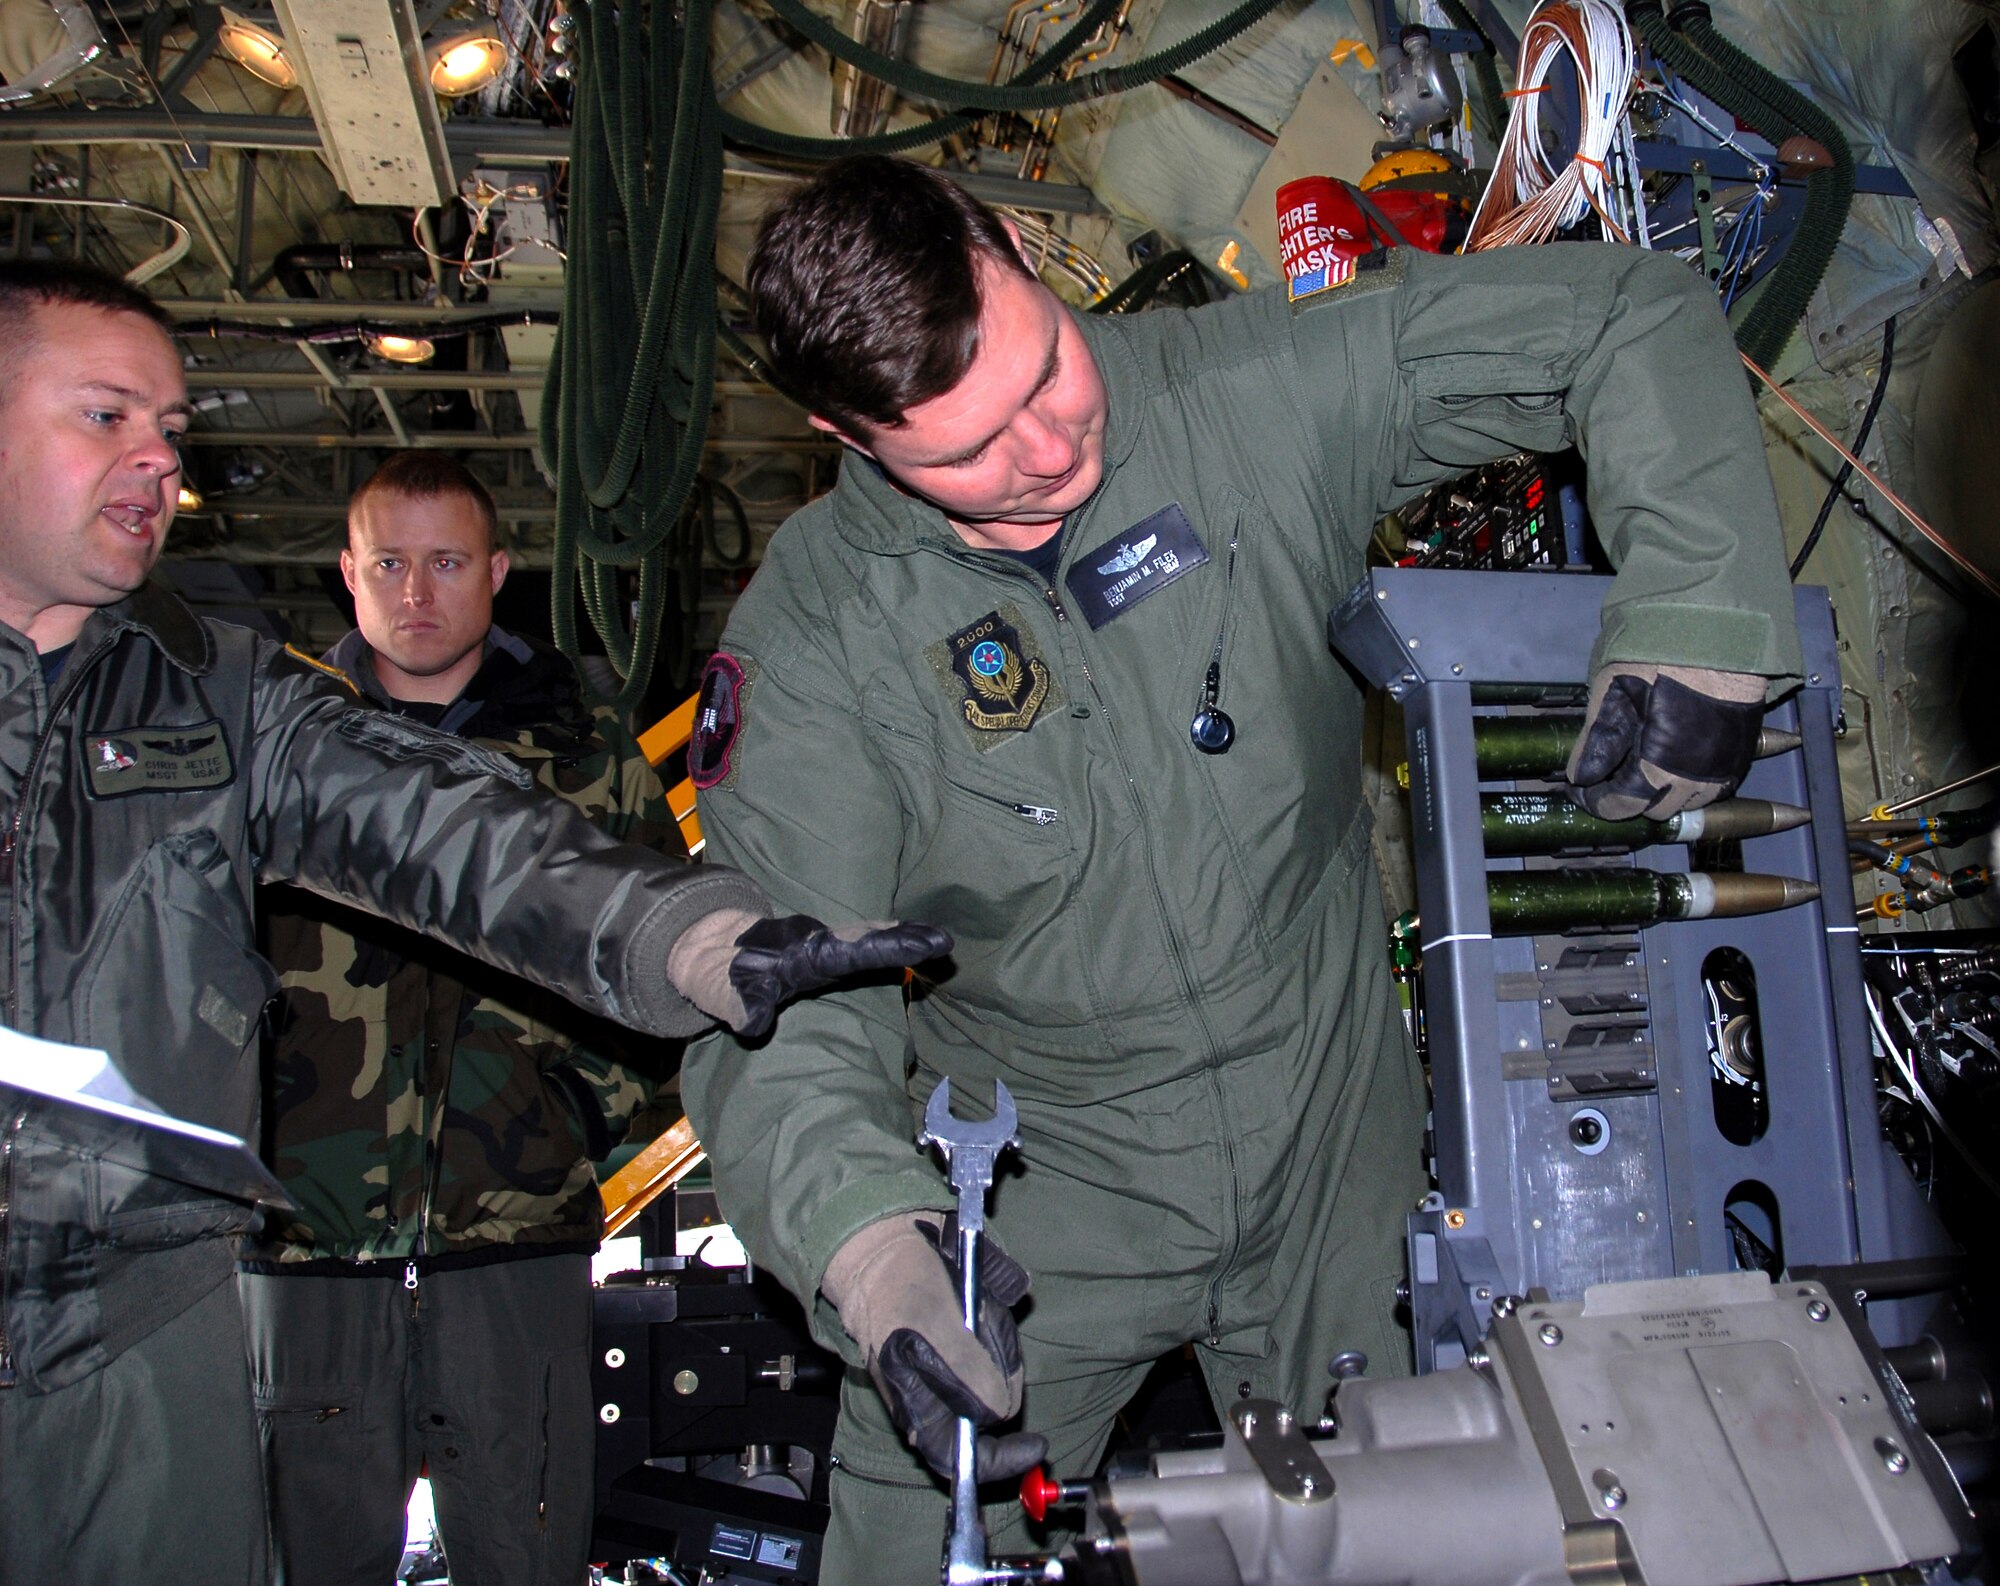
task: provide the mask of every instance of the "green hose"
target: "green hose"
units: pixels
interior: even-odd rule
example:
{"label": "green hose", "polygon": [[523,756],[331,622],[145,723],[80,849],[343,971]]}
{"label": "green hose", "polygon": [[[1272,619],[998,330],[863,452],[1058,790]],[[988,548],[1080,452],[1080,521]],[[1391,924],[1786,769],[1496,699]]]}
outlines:
{"label": "green hose", "polygon": [[1456,28],[1477,34],[1484,48],[1467,56],[1477,130],[1489,151],[1497,152],[1509,118],[1496,66],[1494,45],[1462,0],[1440,0],[1441,9]]}
{"label": "green hose", "polygon": [[[851,154],[896,154],[927,146],[974,127],[984,116],[955,111],[910,127],[869,136],[845,138],[816,138],[782,132],[750,123],[723,110],[720,121],[725,135],[733,141],[790,157],[823,160]],[[1125,0],[1094,0],[1077,21],[1011,81],[1013,86],[1031,85],[1046,79],[1067,62],[1094,33],[1114,17]]]}
{"label": "green hose", "polygon": [[1834,163],[1807,176],[1805,207],[1789,247],[1734,333],[1742,353],[1767,371],[1773,368],[1803,316],[1839,244],[1854,191],[1854,157],[1847,139],[1830,117],[1799,92],[1714,31],[1706,5],[1679,3],[1670,27],[1660,0],[1627,0],[1627,19],[1660,62],[1721,106],[1739,116],[1776,148],[1795,135],[1809,137],[1827,149]]}
{"label": "green hose", "polygon": [[1044,85],[1019,82],[995,84],[942,77],[866,48],[799,0],[768,0],[777,16],[836,57],[909,95],[956,107],[1019,111],[1051,109],[1123,92],[1177,71],[1235,37],[1278,6],[1281,0],[1249,0],[1183,41],[1137,61],[1100,69],[1063,82]]}
{"label": "green hose", "polygon": [[1101,315],[1126,314],[1141,311],[1171,279],[1188,270],[1200,271],[1199,263],[1185,250],[1176,249],[1156,257],[1129,275],[1112,291],[1089,308],[1088,312]]}
{"label": "green hose", "polygon": [[[688,509],[707,433],[713,387],[716,310],[713,255],[721,182],[721,136],[707,80],[708,0],[688,0],[680,26],[641,5],[586,0],[575,49],[569,255],[562,320],[544,392],[540,436],[543,458],[557,478],[552,621],[558,646],[574,658],[578,650],[571,589],[580,589],[585,609],[624,685],[614,703],[629,711],[644,696],[658,654],[670,578],[677,578],[683,609],[698,595],[699,565],[674,552],[700,530]],[[638,570],[637,622],[625,621],[620,569]]]}

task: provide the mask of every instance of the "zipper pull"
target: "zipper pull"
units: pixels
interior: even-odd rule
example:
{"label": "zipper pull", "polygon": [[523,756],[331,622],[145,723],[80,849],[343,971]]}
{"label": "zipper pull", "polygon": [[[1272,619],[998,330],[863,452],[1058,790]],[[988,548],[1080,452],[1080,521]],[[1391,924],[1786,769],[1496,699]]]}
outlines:
{"label": "zipper pull", "polygon": [[414,1294],[419,1288],[419,1274],[417,1264],[413,1259],[406,1263],[403,1279],[403,1287]]}
{"label": "zipper pull", "polygon": [[1053,588],[1043,590],[1045,600],[1059,623],[1066,623],[1068,620],[1066,611]]}
{"label": "zipper pull", "polygon": [[14,879],[14,853],[16,840],[14,832],[11,828],[0,835],[0,886],[11,886]]}
{"label": "zipper pull", "polygon": [[1028,804],[1012,804],[1014,813],[1040,826],[1050,826],[1058,820],[1060,814],[1055,808]]}

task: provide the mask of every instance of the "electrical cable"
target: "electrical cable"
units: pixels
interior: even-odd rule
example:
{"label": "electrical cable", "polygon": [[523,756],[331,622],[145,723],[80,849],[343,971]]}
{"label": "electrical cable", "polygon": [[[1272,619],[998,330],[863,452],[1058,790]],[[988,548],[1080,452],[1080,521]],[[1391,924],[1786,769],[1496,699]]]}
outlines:
{"label": "electrical cable", "polygon": [[1878,1007],[1876,994],[1872,987],[1863,985],[1864,999],[1876,1037],[1907,1089],[1918,1101],[1942,1137],[1950,1144],[1973,1174],[1995,1198],[2000,1198],[2000,1184],[1984,1167],[1965,1142],[1951,1129],[1908,1061],[1890,1035]]}
{"label": "electrical cable", "polygon": [[[1630,240],[1610,212],[1615,199],[1608,164],[1630,98],[1636,63],[1630,31],[1610,0],[1554,0],[1535,11],[1524,30],[1512,110],[1494,162],[1494,169],[1474,214],[1464,251],[1545,242],[1595,211],[1614,240]],[[1575,152],[1559,166],[1552,166],[1541,119],[1541,98],[1551,91],[1550,70],[1567,55],[1579,85],[1579,126]]]}
{"label": "electrical cable", "polygon": [[[1878,377],[1856,433],[1852,451],[1859,453],[1865,446],[1885,394],[1890,375],[1894,346],[1895,316],[1891,315],[1884,324]],[[1809,533],[1790,566],[1790,578],[1795,583],[1825,530],[1831,514],[1853,472],[1853,462],[1844,460],[1820,508]]]}
{"label": "electrical cable", "polygon": [[1870,866],[1898,876],[1918,888],[1941,887],[1948,884],[1948,879],[1932,867],[1915,862],[1911,856],[1894,854],[1878,843],[1857,838],[1848,838],[1848,847],[1850,854],[1867,862]]}
{"label": "electrical cable", "polygon": [[1842,443],[1746,353],[1739,353],[1746,367],[1759,379],[1823,441],[1850,464],[1903,517],[1988,594],[2000,600],[2000,584],[1970,560],[1924,519]]}

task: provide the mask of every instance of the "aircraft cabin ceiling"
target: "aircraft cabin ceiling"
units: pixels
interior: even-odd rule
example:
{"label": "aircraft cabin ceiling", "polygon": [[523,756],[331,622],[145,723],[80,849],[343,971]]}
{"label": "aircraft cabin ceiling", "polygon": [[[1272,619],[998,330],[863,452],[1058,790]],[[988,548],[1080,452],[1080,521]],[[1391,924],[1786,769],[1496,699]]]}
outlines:
{"label": "aircraft cabin ceiling", "polygon": [[[14,252],[83,256],[144,282],[176,319],[199,412],[169,571],[193,597],[315,647],[345,627],[327,588],[348,494],[387,448],[414,444],[458,450],[492,483],[517,567],[547,569],[557,551],[556,461],[541,448],[544,387],[568,293],[576,330],[567,442],[594,458],[621,423],[652,438],[621,509],[584,523],[586,607],[616,631],[633,608],[661,610],[656,699],[684,686],[773,527],[832,480],[837,450],[762,378],[735,286],[764,206],[838,142],[927,125],[949,107],[949,83],[1071,82],[1109,90],[1049,109],[965,110],[945,137],[913,148],[1015,216],[1046,280],[1071,301],[1190,302],[1279,280],[1274,189],[1294,175],[1364,176],[1393,132],[1462,166],[1456,192],[1475,195],[1492,160],[1480,75],[1485,60],[1512,86],[1527,0],[686,0],[653,59],[617,39],[653,14],[564,0],[276,0],[275,8],[191,0],[0,0],[0,197]],[[2000,572],[1989,440],[2000,412],[1994,180],[2000,169],[2000,5],[1991,0],[1714,0],[1714,28],[1829,114],[1852,146],[1860,177],[1836,248],[1774,375],[1796,401],[1849,443],[1881,373],[1885,323],[1895,316],[1894,367],[1862,457],[1979,565]],[[1972,765],[1960,706],[1966,581],[1872,490],[1851,479],[1812,565],[1840,607],[1869,747],[1850,770],[1856,803]],[[1806,538],[1840,463],[1767,391],[1767,438],[1794,549]],[[630,287],[568,279],[578,259],[650,262],[672,249],[657,275],[675,288],[645,317]],[[1759,154],[1754,133],[1659,107],[1654,135]],[[1433,29],[1443,77],[1427,79],[1399,46],[1406,23]],[[1432,126],[1408,114],[1429,83],[1466,107]],[[842,34],[894,67],[865,73],[828,53]],[[651,154],[612,174],[606,138],[646,138]],[[625,71],[581,106],[584,56]],[[1692,214],[1679,235],[1655,240],[1699,262]],[[1716,224],[1753,213],[1717,189]],[[1761,194],[1782,222],[1785,190]]]}

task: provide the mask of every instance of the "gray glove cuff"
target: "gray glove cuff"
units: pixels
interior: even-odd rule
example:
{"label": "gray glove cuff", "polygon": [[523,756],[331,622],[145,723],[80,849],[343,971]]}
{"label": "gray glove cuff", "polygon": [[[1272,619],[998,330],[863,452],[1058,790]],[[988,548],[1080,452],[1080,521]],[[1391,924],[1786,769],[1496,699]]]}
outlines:
{"label": "gray glove cuff", "polygon": [[1614,670],[1636,670],[1642,675],[1650,670],[1656,677],[1676,681],[1710,698],[1738,704],[1764,704],[1769,691],[1769,681],[1760,674],[1742,673],[1679,665],[1663,665],[1658,667],[1636,668],[1618,667]]}
{"label": "gray glove cuff", "polygon": [[667,955],[667,977],[684,998],[710,1017],[733,1029],[742,1026],[747,1010],[729,975],[738,950],[736,942],[763,915],[742,909],[720,909],[703,916],[684,929]]}
{"label": "gray glove cuff", "polygon": [[867,1367],[874,1372],[883,1343],[901,1329],[920,1336],[971,1394],[1004,1418],[1020,1411],[1022,1387],[1018,1374],[1005,1373],[986,1346],[964,1324],[957,1285],[952,1271],[932,1240],[917,1229],[919,1220],[942,1226],[946,1214],[923,1210],[893,1215],[865,1226],[839,1247],[822,1278],[821,1290],[839,1311],[843,1325],[861,1348]]}
{"label": "gray glove cuff", "polygon": [[920,1252],[938,1266],[935,1251],[915,1227],[919,1218],[942,1223],[944,1212],[919,1210],[892,1215],[867,1225],[846,1240],[830,1260],[821,1281],[821,1290],[840,1314],[843,1326],[862,1348],[865,1364],[871,1364],[882,1340],[894,1324],[876,1326],[871,1291],[881,1288],[885,1274],[900,1265],[899,1254]]}

